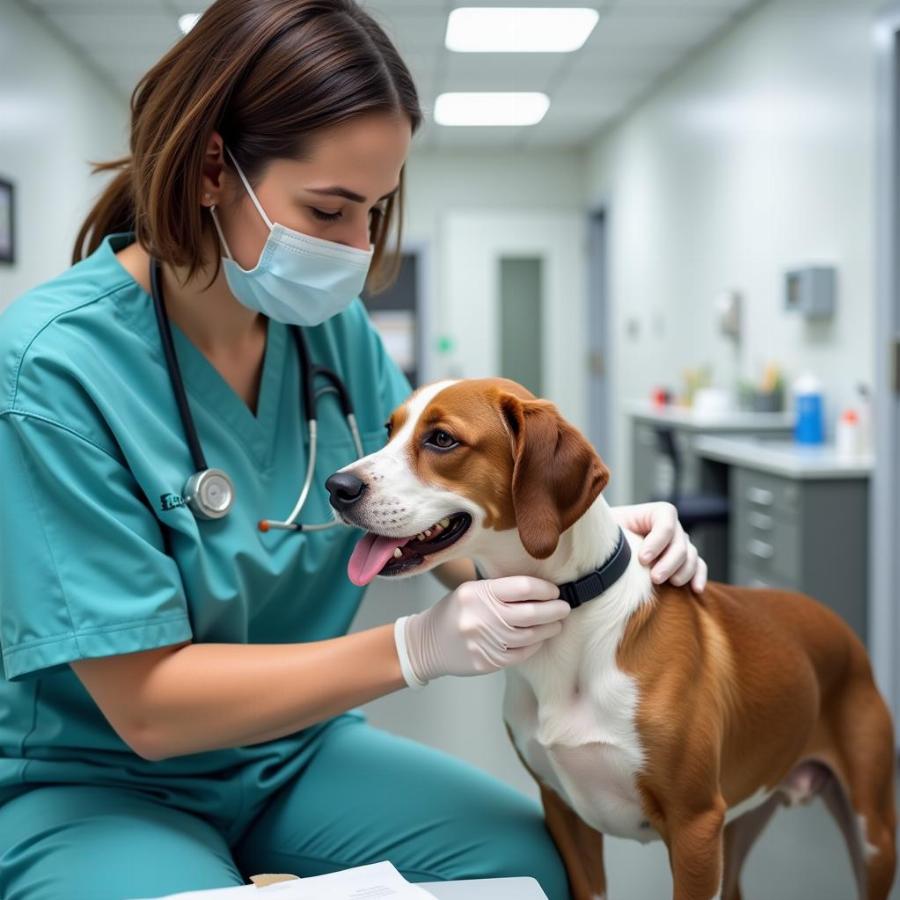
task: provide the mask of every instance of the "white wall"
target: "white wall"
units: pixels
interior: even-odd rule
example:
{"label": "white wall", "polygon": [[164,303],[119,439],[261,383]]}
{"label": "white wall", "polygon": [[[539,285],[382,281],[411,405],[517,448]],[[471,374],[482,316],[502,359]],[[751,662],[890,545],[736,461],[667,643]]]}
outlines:
{"label": "white wall", "polygon": [[[874,65],[870,22],[881,0],[775,0],[763,6],[687,65],[665,86],[592,147],[588,163],[589,201],[610,204],[610,263],[613,420],[617,428],[613,465],[618,484],[630,484],[629,434],[620,406],[660,381],[679,388],[682,368],[710,362],[723,380],[739,370],[758,377],[766,360],[779,361],[791,376],[810,368],[825,383],[829,431],[840,406],[852,401],[856,381],[873,382]],[[811,262],[833,263],[839,271],[838,313],[832,323],[813,326],[782,310],[781,279],[784,268]],[[725,339],[716,334],[711,312],[715,294],[725,287],[744,293],[746,336],[738,367]],[[629,337],[629,320],[640,329],[636,337]]]}
{"label": "white wall", "polygon": [[580,209],[584,206],[585,158],[583,153],[572,151],[488,151],[418,152],[414,144],[408,165],[406,234],[413,240],[435,240],[440,230],[440,220],[445,212],[455,209],[544,209],[565,210]]}
{"label": "white wall", "polygon": [[91,176],[88,161],[103,161],[123,154],[127,147],[127,103],[98,77],[32,13],[11,0],[0,3],[0,177],[14,181],[16,193],[16,264],[0,264],[0,309],[30,288],[69,267],[75,235],[94,198],[105,182],[106,176]]}
{"label": "white wall", "polygon": [[[429,345],[433,352],[439,335],[453,338],[456,350],[445,356],[432,352],[425,365],[424,380],[460,375],[484,375],[497,366],[499,339],[493,332],[497,291],[482,278],[476,291],[462,285],[473,246],[460,217],[480,226],[494,253],[545,249],[553,265],[566,267],[549,278],[544,307],[559,321],[569,321],[583,311],[583,271],[582,240],[572,222],[583,218],[584,191],[584,154],[572,152],[490,152],[414,153],[408,165],[407,215],[405,230],[410,245],[426,247]],[[569,391],[566,386],[572,355],[572,335],[552,333],[545,335],[544,362],[548,397],[558,402],[577,420],[583,419],[580,387]],[[559,234],[554,232],[560,222],[568,222],[572,256],[563,260],[550,247],[559,245]],[[485,273],[484,253],[479,254],[480,275]]]}

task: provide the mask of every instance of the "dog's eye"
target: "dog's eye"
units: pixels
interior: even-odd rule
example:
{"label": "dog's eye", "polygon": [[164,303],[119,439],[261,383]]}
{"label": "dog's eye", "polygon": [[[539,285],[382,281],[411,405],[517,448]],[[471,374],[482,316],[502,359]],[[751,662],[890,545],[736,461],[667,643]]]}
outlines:
{"label": "dog's eye", "polygon": [[431,433],[426,443],[426,445],[442,450],[448,450],[458,446],[458,442],[452,435],[445,431],[438,429]]}

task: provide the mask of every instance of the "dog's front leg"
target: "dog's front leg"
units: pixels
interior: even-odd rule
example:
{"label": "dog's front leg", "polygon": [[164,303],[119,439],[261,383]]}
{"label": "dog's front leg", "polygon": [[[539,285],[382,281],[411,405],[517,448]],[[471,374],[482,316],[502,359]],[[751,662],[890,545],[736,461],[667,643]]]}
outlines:
{"label": "dog's front leg", "polygon": [[573,900],[606,900],[606,883],[603,854],[603,835],[588,825],[551,789],[539,781],[542,802],[547,826],[565,864]]}
{"label": "dog's front leg", "polygon": [[674,884],[674,900],[711,900],[720,896],[723,867],[723,839],[726,804],[720,796],[708,808],[697,810],[695,805],[691,810],[667,812],[666,819],[668,836],[667,841]]}

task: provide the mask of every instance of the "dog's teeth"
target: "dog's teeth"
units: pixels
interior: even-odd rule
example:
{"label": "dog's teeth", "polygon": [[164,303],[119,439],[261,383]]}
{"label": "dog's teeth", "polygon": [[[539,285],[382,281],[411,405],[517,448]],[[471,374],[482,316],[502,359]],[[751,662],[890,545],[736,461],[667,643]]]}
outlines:
{"label": "dog's teeth", "polygon": [[402,557],[402,551],[400,547],[396,547],[394,551],[393,556],[398,559]]}
{"label": "dog's teeth", "polygon": [[439,524],[444,528],[448,527],[450,521],[448,517],[443,518],[445,519],[440,520]]}
{"label": "dog's teeth", "polygon": [[416,537],[417,540],[422,541],[426,538],[425,537],[424,533],[419,533]]}

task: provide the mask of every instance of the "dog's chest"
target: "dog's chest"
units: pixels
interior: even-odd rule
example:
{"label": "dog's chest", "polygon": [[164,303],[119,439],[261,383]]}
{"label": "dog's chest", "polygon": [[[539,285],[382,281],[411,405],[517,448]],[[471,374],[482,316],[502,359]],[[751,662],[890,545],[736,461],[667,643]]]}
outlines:
{"label": "dog's chest", "polygon": [[638,696],[637,683],[616,665],[615,652],[625,624],[593,630],[587,607],[572,612],[562,633],[524,664],[508,671],[503,713],[517,748],[532,771],[570,805],[586,823],[606,833],[647,842],[659,836],[647,823],[636,786],[636,776],[644,761],[635,720]]}

